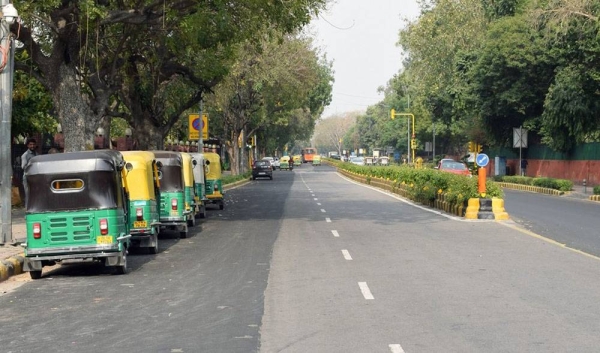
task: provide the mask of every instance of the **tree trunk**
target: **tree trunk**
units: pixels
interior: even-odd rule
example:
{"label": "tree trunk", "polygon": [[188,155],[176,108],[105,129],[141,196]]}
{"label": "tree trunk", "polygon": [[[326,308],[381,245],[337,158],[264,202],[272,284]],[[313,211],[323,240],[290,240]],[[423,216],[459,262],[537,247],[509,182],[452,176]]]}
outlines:
{"label": "tree trunk", "polygon": [[52,94],[59,120],[62,126],[65,144],[64,152],[70,152],[94,149],[94,137],[95,127],[98,125],[99,119],[92,111],[82,95],[80,83],[77,79],[74,68],[63,63],[60,65],[58,74],[59,80],[58,84]]}

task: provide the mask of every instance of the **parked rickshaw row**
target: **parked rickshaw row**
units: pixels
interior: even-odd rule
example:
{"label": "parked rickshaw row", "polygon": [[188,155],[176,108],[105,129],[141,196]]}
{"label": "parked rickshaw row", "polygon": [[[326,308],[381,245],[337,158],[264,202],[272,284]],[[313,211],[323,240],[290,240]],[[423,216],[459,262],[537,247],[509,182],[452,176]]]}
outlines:
{"label": "parked rickshaw row", "polygon": [[131,247],[145,248],[151,254],[158,253],[158,234],[165,229],[178,231],[181,238],[188,237],[190,227],[196,226],[196,218],[206,218],[206,205],[214,204],[224,210],[224,194],[221,179],[221,166],[219,154],[213,153],[193,153],[162,151],[133,151],[97,150],[91,151],[41,155],[32,158],[25,168],[26,181],[30,187],[26,202],[27,241],[23,245],[25,249],[24,271],[28,271],[32,279],[41,278],[42,268],[64,260],[89,260],[102,261],[107,266],[113,267],[116,273],[123,274],[127,272],[127,254]]}

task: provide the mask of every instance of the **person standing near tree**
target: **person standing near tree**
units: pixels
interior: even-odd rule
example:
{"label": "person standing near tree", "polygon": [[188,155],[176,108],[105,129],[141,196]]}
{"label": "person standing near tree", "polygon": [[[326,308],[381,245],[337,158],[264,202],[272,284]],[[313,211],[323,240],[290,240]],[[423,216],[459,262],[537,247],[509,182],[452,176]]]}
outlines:
{"label": "person standing near tree", "polygon": [[[32,158],[37,155],[36,150],[37,147],[36,140],[32,138],[27,140],[27,150],[21,157],[21,167],[25,172],[25,168],[30,160]],[[23,185],[25,193],[25,201],[24,203],[27,207],[27,203],[29,190],[26,179],[26,174],[24,171],[23,176]]]}

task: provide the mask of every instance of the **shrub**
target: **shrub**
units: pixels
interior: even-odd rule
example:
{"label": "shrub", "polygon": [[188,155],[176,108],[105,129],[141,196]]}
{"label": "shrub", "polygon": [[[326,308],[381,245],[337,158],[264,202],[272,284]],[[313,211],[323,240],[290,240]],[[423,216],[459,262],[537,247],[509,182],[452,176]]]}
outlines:
{"label": "shrub", "polygon": [[600,195],[600,185],[598,186],[594,186],[593,190],[593,194],[596,195]]}
{"label": "shrub", "polygon": [[222,181],[223,185],[225,185],[233,183],[240,180],[249,179],[251,175],[251,171],[249,171],[245,173],[240,175],[227,175],[222,177]]}

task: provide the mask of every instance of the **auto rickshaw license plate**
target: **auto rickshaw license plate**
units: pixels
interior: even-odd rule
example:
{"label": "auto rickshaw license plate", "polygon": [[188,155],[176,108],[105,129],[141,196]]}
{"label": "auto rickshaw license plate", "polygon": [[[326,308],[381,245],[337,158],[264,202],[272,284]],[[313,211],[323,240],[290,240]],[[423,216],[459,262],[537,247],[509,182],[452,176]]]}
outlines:
{"label": "auto rickshaw license plate", "polygon": [[113,242],[113,237],[111,236],[97,236],[97,244],[112,244]]}
{"label": "auto rickshaw license plate", "polygon": [[138,228],[147,227],[147,221],[134,221],[134,224],[133,224],[135,228]]}

